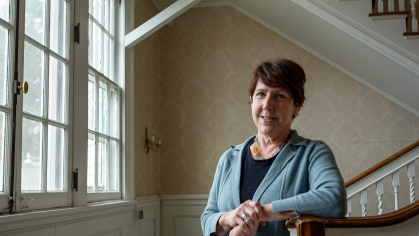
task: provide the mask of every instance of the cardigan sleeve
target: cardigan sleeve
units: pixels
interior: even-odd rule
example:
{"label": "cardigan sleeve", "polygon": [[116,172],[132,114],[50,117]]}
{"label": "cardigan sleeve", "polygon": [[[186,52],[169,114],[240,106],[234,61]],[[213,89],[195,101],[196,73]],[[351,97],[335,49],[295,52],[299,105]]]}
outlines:
{"label": "cardigan sleeve", "polygon": [[292,210],[296,211],[297,215],[304,214],[320,217],[338,218],[343,217],[346,213],[346,190],[344,182],[336,163],[334,156],[330,148],[322,141],[316,143],[308,157],[309,162],[308,167],[308,177],[309,191],[286,199],[278,200],[272,202],[272,208],[274,213]]}
{"label": "cardigan sleeve", "polygon": [[228,155],[228,150],[221,157],[217,167],[212,186],[210,192],[207,205],[201,217],[201,225],[203,232],[205,236],[209,236],[216,231],[216,227],[219,219],[225,212],[220,212],[218,205],[218,198],[221,181],[222,172],[224,171],[224,165]]}

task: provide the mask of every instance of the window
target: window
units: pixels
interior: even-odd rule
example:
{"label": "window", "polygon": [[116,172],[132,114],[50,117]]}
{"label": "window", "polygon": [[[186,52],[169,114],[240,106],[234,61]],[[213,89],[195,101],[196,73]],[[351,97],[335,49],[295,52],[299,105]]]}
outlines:
{"label": "window", "polygon": [[88,138],[88,170],[87,175],[88,201],[100,200],[104,198],[110,199],[121,198],[120,185],[120,135],[119,114],[121,109],[120,96],[121,87],[117,84],[118,80],[114,73],[115,38],[114,27],[115,14],[113,0],[89,0],[89,74],[87,83],[88,89],[88,127],[89,131]]}
{"label": "window", "polygon": [[[122,53],[117,53],[118,31],[116,26],[118,0],[2,0],[0,7],[0,212],[7,211],[10,190],[14,192],[15,199],[15,212],[45,208],[79,205],[85,205],[87,202],[122,198],[121,175],[121,157],[122,150],[121,127],[123,100],[122,80],[115,65]],[[27,94],[18,96],[16,111],[16,143],[14,183],[12,183],[11,150],[12,144],[13,99],[12,90],[15,56],[15,48],[18,48],[17,66],[19,73],[18,81],[28,81],[29,89]],[[86,30],[85,38],[90,40],[77,44],[73,42],[73,28],[77,20]],[[72,184],[73,171],[79,173],[79,190],[73,190]],[[19,33],[15,24],[18,1],[20,2]],[[19,46],[15,47],[16,35],[19,35]],[[86,110],[79,103],[87,104]],[[85,150],[80,143],[85,142]],[[81,147],[84,154],[77,149]]]}
{"label": "window", "polygon": [[11,55],[13,55],[13,32],[15,29],[14,23],[10,14],[10,10],[11,6],[9,1],[0,1],[0,211],[7,207],[7,203],[9,196],[9,181],[8,167],[10,152],[10,131],[12,116],[11,95],[9,92],[11,88],[10,83],[12,76],[12,59]]}

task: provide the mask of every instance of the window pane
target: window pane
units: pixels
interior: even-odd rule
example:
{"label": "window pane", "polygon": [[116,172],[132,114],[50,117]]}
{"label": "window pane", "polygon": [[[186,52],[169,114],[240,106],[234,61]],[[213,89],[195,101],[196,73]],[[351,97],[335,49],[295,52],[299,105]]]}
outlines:
{"label": "window pane", "polygon": [[47,179],[47,191],[64,191],[64,160],[65,162],[64,155],[64,129],[49,125],[48,128],[48,144]]}
{"label": "window pane", "polygon": [[5,128],[6,124],[5,119],[6,114],[2,112],[0,112],[0,192],[4,192],[4,170],[5,144]]}
{"label": "window pane", "polygon": [[107,85],[104,83],[100,81],[99,84],[99,132],[106,134],[107,132],[107,107]]}
{"label": "window pane", "polygon": [[109,77],[112,81],[119,82],[114,79],[114,40],[111,39],[110,46],[110,52],[109,61],[110,59],[109,74],[110,74]]}
{"label": "window pane", "polygon": [[6,21],[9,21],[9,17],[10,5],[9,0],[1,0],[0,3],[0,18],[1,18]]}
{"label": "window pane", "polygon": [[8,86],[6,85],[8,73],[7,59],[8,51],[8,30],[0,26],[0,105],[6,105],[6,99],[7,93],[6,93]]}
{"label": "window pane", "polygon": [[118,94],[116,89],[112,88],[110,90],[110,135],[111,136],[117,138],[119,138],[118,132],[119,128],[119,113]]}
{"label": "window pane", "polygon": [[[93,34],[92,36],[93,28],[92,30],[93,24],[91,19],[89,19],[89,29],[88,46],[88,64],[91,66],[93,66]],[[89,0],[91,1],[93,0]]]}
{"label": "window pane", "polygon": [[110,39],[107,34],[104,34],[104,61],[103,74],[109,78],[110,64],[109,65],[110,59]]}
{"label": "window pane", "polygon": [[45,24],[45,1],[43,0],[26,0],[25,23],[25,34],[32,38],[40,43],[44,44]]}
{"label": "window pane", "polygon": [[94,83],[95,79],[91,74],[89,74],[88,91],[88,128],[91,130],[95,130],[95,81]]}
{"label": "window pane", "polygon": [[106,0],[104,1],[105,7],[104,5],[105,14],[104,21],[105,19],[104,26],[107,31],[110,31],[110,8],[109,10],[110,6],[110,1],[114,1],[112,0]]}
{"label": "window pane", "polygon": [[100,23],[101,23],[102,17],[102,4],[103,0],[93,0],[93,7],[92,9],[94,18]]}
{"label": "window pane", "polygon": [[107,181],[108,171],[107,154],[106,156],[107,150],[106,139],[102,138],[99,138],[99,142],[98,165],[98,190],[101,191],[107,191]]}
{"label": "window pane", "polygon": [[110,176],[109,185],[110,191],[118,191],[119,189],[119,154],[118,143],[115,141],[111,140],[110,144],[110,148],[109,167]]}
{"label": "window pane", "polygon": [[65,35],[66,29],[66,5],[67,5],[65,0],[51,0],[51,4],[50,29],[50,48],[55,52],[65,58],[66,48],[65,46],[66,42],[66,33]]}
{"label": "window pane", "polygon": [[112,0],[110,0],[110,14],[109,18],[110,22],[110,32],[113,36],[114,34],[114,28],[115,22],[114,24],[115,20],[114,22],[115,16],[114,12],[115,10],[114,5],[114,1]]}
{"label": "window pane", "polygon": [[22,191],[42,191],[42,142],[43,127],[42,123],[23,118],[22,127],[23,131],[22,132]]}
{"label": "window pane", "polygon": [[24,80],[28,82],[30,88],[23,98],[23,111],[31,113],[39,116],[43,116],[43,95],[44,91],[43,87],[44,75],[44,52],[27,42],[25,42],[24,55]]}
{"label": "window pane", "polygon": [[49,67],[49,98],[48,96],[49,102],[48,101],[49,110],[48,115],[50,119],[63,123],[65,122],[66,98],[67,92],[66,83],[67,85],[66,76],[66,65],[63,63],[50,56]]}
{"label": "window pane", "polygon": [[102,33],[99,27],[94,23],[93,24],[93,40],[92,45],[93,49],[92,53],[93,59],[93,64],[92,66],[97,70],[101,72],[101,67],[102,53],[101,42],[102,40],[101,35]]}
{"label": "window pane", "polygon": [[96,190],[95,178],[96,172],[95,163],[96,165],[95,151],[96,153],[95,142],[95,137],[94,135],[89,133],[88,136],[88,161],[87,180],[87,191],[90,192],[95,192]]}

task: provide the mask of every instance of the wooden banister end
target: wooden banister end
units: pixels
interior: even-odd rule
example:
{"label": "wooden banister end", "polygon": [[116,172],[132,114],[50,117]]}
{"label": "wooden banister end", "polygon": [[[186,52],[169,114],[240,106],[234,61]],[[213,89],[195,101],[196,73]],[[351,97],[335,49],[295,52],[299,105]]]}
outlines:
{"label": "wooden banister end", "polygon": [[308,215],[303,215],[299,217],[299,218],[287,220],[286,223],[286,227],[289,228],[296,228],[298,236],[309,236],[313,235],[320,236],[325,236],[325,228],[328,227],[328,221],[323,218],[319,218]]}

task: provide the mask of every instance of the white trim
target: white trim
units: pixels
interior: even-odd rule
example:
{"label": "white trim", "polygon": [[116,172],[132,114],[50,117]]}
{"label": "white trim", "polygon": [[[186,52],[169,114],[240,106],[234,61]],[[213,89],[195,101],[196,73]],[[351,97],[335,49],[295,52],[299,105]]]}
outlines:
{"label": "white trim", "polygon": [[404,39],[410,40],[413,39],[419,39],[419,35],[410,35],[408,36],[404,36]]}
{"label": "white trim", "polygon": [[135,153],[134,149],[135,145],[134,140],[134,79],[134,49],[125,49],[125,34],[133,29],[134,29],[134,0],[121,0],[120,18],[125,17],[124,21],[120,20],[119,28],[120,32],[118,36],[121,40],[117,46],[121,54],[119,57],[118,66],[121,70],[118,72],[120,77],[123,82],[121,83],[122,91],[121,96],[122,106],[120,119],[122,132],[120,149],[121,149],[122,160],[121,164],[122,170],[122,198],[125,200],[131,200],[135,199],[134,167],[135,166],[134,161]]}
{"label": "white trim", "polygon": [[185,195],[162,195],[161,198],[163,200],[208,200],[209,194],[189,194]]}
{"label": "white trim", "polygon": [[161,200],[162,207],[163,206],[206,206],[207,204],[209,195],[207,194],[189,194],[187,195],[162,195]]}
{"label": "white trim", "polygon": [[[419,68],[418,63],[394,50],[372,37],[361,31],[352,25],[337,17],[332,14],[328,11],[322,8],[315,4],[310,0],[291,0],[295,3],[326,21],[362,42],[373,49],[397,63],[402,66],[414,73],[419,75]],[[321,2],[318,3],[321,4]]]}
{"label": "white trim", "polygon": [[82,207],[71,207],[51,209],[45,211],[43,210],[35,211],[12,215],[0,216],[0,232],[15,230],[43,225],[51,226],[51,224],[56,224],[61,222],[77,220],[88,220],[85,218],[96,217],[100,217],[106,214],[114,214],[119,212],[134,211],[138,202],[134,201],[107,201],[109,202],[92,203]]}
{"label": "white trim", "polygon": [[203,1],[204,2],[201,2],[195,5],[194,8],[207,7],[226,6],[229,6],[230,5],[230,1],[211,2],[207,2]]}
{"label": "white trim", "polygon": [[[309,47],[288,35],[266,22],[257,17],[234,3],[230,2],[230,6],[241,12],[269,29],[285,38],[317,57],[351,77],[356,80],[360,82],[374,91],[380,94],[399,105],[409,111],[418,116],[419,116],[419,111],[411,107],[392,96],[361,78],[348,70],[331,60]],[[411,61],[412,65],[416,64],[416,72],[419,76],[419,66],[415,62]],[[382,45],[379,49],[375,49],[378,51],[384,48],[391,50],[386,46]],[[406,59],[407,58],[393,51],[393,52]],[[348,25],[351,29],[356,29],[351,26]],[[291,0],[294,1],[301,1],[299,0]],[[363,32],[362,34],[366,36]]]}
{"label": "white trim", "polygon": [[202,0],[178,0],[161,12],[156,15],[146,22],[125,36],[125,48],[131,48],[141,41],[146,38],[171,21],[201,1]]}

